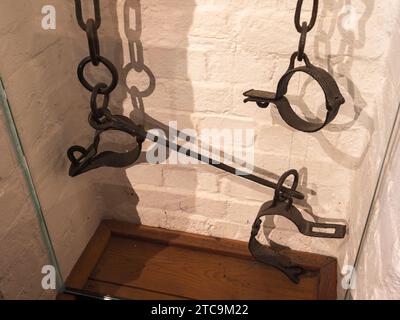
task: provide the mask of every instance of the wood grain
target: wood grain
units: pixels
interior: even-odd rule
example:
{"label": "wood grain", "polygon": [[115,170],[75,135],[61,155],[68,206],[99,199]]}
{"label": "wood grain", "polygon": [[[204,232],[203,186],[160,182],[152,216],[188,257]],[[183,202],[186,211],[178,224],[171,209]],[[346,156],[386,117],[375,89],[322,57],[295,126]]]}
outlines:
{"label": "wood grain", "polygon": [[107,226],[101,223],[78,260],[66,281],[65,285],[72,288],[77,289],[83,289],[87,281],[97,262],[100,258],[109,241],[111,236],[111,232]]}
{"label": "wood grain", "polygon": [[185,300],[185,298],[177,296],[164,294],[164,293],[150,291],[139,288],[130,287],[126,286],[122,286],[119,284],[109,283],[96,280],[89,280],[85,286],[85,290],[91,291],[103,295],[109,295],[113,297],[122,297],[135,300]]}
{"label": "wood grain", "polygon": [[79,289],[88,290],[98,294],[133,299],[157,299],[161,300],[178,299],[250,299],[254,300],[273,299],[336,299],[337,262],[334,258],[314,254],[291,251],[284,252],[309,271],[297,285],[292,283],[280,271],[255,261],[248,251],[246,242],[222,239],[107,220],[102,223],[85,250],[67,281],[67,285]]}
{"label": "wood grain", "polygon": [[[102,223],[111,230],[112,234],[121,237],[141,239],[151,242],[156,242],[176,246],[211,252],[222,255],[226,255],[243,258],[254,259],[248,250],[247,246],[247,242],[213,237],[176,231],[150,227],[111,220],[106,220]],[[289,256],[294,262],[299,264],[309,270],[318,270],[325,265],[329,264],[336,261],[334,258],[311,253],[294,251],[289,249],[281,250],[281,253]]]}
{"label": "wood grain", "polygon": [[202,251],[198,251],[172,246],[167,246],[140,240],[117,237],[112,237],[103,255],[91,276],[92,279],[117,283],[127,286],[136,287],[194,299],[301,299],[316,299],[318,291],[319,274],[303,278],[299,285],[293,284],[281,273],[272,268],[268,267],[255,261],[219,255]]}

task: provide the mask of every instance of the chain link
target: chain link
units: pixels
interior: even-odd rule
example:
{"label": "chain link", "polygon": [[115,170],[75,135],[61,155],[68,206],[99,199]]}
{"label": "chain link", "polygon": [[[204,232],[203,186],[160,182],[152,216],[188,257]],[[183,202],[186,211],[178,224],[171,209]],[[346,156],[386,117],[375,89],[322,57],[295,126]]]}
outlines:
{"label": "chain link", "polygon": [[[76,15],[78,23],[82,30],[86,31],[87,29],[87,23],[85,23],[83,17],[81,0],[75,0],[75,7]],[[95,16],[95,20],[94,27],[97,31],[98,30],[101,24],[101,17],[100,4],[99,0],[93,0],[93,4]]]}
{"label": "chain link", "polygon": [[89,51],[92,63],[94,66],[98,66],[100,62],[99,60],[100,52],[100,47],[97,30],[95,27],[95,22],[92,18],[87,21],[86,28],[86,32],[88,41]]}
{"label": "chain link", "polygon": [[106,111],[107,111],[109,103],[110,95],[106,93],[103,98],[103,102],[101,107],[98,106],[97,102],[97,98],[100,93],[100,90],[107,88],[107,85],[104,83],[100,83],[95,86],[91,96],[90,104],[91,110],[91,112],[95,120],[99,121],[100,120],[104,117]]}
{"label": "chain link", "polygon": [[[106,57],[98,56],[99,61],[110,71],[112,78],[111,83],[107,86],[105,88],[101,88],[98,93],[105,94],[110,94],[116,87],[118,83],[118,72],[116,68],[112,63],[112,62],[105,58]],[[84,71],[87,64],[91,62],[92,62],[92,58],[89,56],[83,59],[78,66],[78,68],[77,72],[78,78],[81,83],[88,91],[93,92],[95,86],[92,86],[86,79],[84,75]]]}
{"label": "chain link", "polygon": [[302,31],[299,42],[297,58],[298,61],[302,61],[304,57],[305,53],[304,53],[307,37],[307,23],[305,22],[303,22],[302,29]]}
{"label": "chain link", "polygon": [[[303,29],[303,23],[300,22],[303,3],[303,0],[298,0],[296,8],[295,19],[295,24],[296,28],[299,33],[302,33]],[[313,28],[316,22],[318,12],[319,0],[313,0],[312,16],[308,24],[307,25],[307,32],[311,31]]]}

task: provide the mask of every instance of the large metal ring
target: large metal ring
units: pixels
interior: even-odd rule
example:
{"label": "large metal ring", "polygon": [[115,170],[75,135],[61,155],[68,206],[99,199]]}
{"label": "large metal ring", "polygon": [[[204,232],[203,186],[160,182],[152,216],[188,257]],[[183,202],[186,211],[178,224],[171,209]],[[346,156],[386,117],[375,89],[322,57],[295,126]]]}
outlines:
{"label": "large metal ring", "polygon": [[[110,71],[112,78],[111,83],[105,88],[99,90],[99,93],[104,94],[108,94],[112,92],[116,87],[118,83],[118,72],[115,66],[107,59],[101,56],[98,56],[99,61]],[[81,83],[88,91],[93,92],[94,90],[94,86],[93,86],[85,79],[84,75],[84,71],[85,67],[88,63],[92,62],[92,58],[89,56],[82,60],[78,66],[77,72],[78,78]]]}
{"label": "large metal ring", "polygon": [[[336,82],[332,76],[328,72],[321,68],[315,66],[311,64],[306,54],[302,55],[306,65],[294,68],[294,64],[295,60],[298,55],[298,51],[292,55],[289,68],[279,82],[274,103],[275,103],[282,118],[287,124],[303,132],[315,132],[320,130],[335,119],[341,105],[345,103],[345,99],[342,95]],[[294,74],[298,72],[302,72],[307,74],[317,81],[324,93],[326,104],[327,114],[324,122],[316,123],[307,121],[301,118],[295,113],[286,97],[285,96],[287,92],[289,83]]]}
{"label": "large metal ring", "polygon": [[[341,105],[345,103],[345,100],[341,93],[337,84],[333,77],[325,70],[311,64],[306,54],[302,54],[306,66],[295,67],[295,61],[299,54],[297,51],[291,56],[289,68],[279,81],[276,93],[259,90],[249,90],[244,93],[245,98],[244,102],[255,102],[260,107],[264,108],[271,103],[275,104],[283,120],[290,126],[300,131],[307,132],[317,132],[334,120],[339,111]],[[324,92],[327,112],[325,121],[316,123],[307,121],[298,116],[293,109],[285,95],[287,94],[289,82],[296,72],[302,72],[307,74],[317,81]]]}

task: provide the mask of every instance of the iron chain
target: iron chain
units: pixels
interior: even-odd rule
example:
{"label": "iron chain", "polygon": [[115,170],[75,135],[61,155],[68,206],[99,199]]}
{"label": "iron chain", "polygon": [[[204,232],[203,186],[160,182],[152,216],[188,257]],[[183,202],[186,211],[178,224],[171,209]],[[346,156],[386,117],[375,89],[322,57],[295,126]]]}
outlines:
{"label": "iron chain", "polygon": [[[107,120],[106,114],[108,114],[109,102],[111,93],[116,87],[118,83],[118,72],[113,63],[100,54],[100,45],[98,35],[98,30],[101,24],[101,19],[100,0],[93,0],[95,18],[89,18],[85,23],[83,16],[81,0],[75,0],[76,17],[79,25],[86,33],[88,41],[89,52],[89,56],[86,57],[79,63],[77,71],[78,79],[85,88],[92,93],[90,103],[91,114],[89,116],[89,124],[97,130],[97,125],[104,124]],[[100,82],[94,85],[90,84],[85,77],[84,70],[89,63],[91,63],[95,66],[102,64],[108,69],[111,75],[111,81],[108,85],[102,82]],[[101,106],[98,105],[98,95],[103,95],[103,101]]]}
{"label": "iron chain", "polygon": [[[125,167],[136,162],[141,153],[144,137],[138,135],[139,127],[128,118],[122,115],[113,115],[109,109],[110,94],[116,87],[118,83],[118,72],[113,63],[100,54],[100,45],[98,35],[98,30],[101,24],[100,0],[93,0],[95,19],[90,18],[85,23],[83,17],[81,0],[75,0],[76,16],[79,25],[86,33],[88,41],[89,55],[79,63],[77,71],[78,78],[81,83],[87,90],[91,92],[90,105],[91,111],[88,118],[89,125],[96,130],[93,142],[88,148],[77,145],[70,147],[66,153],[71,163],[69,175],[73,177],[94,169],[101,167]],[[133,148],[123,153],[109,151],[105,151],[98,153],[99,146],[102,134],[110,130],[114,130],[126,133],[136,140],[136,146]],[[112,79],[110,83],[99,82],[94,85],[90,84],[85,77],[84,73],[86,66],[90,63],[95,66],[102,64],[110,71]],[[99,95],[103,96],[102,104],[99,103]]]}
{"label": "iron chain", "polygon": [[315,25],[318,13],[319,0],[313,0],[313,5],[311,18],[308,24],[306,21],[300,22],[303,5],[303,0],[298,0],[297,3],[294,22],[295,22],[295,26],[297,30],[301,35],[298,48],[297,55],[297,60],[302,61],[304,57],[305,53],[304,53],[306,42],[307,37],[307,33],[311,31]]}

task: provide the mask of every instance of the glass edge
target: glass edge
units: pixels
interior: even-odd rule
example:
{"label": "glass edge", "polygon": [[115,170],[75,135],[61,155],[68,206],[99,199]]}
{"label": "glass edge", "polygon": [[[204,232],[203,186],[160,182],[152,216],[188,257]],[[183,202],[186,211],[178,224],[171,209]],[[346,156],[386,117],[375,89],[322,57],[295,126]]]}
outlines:
{"label": "glass edge", "polygon": [[[400,125],[399,121],[400,117],[400,104],[399,104],[394,118],[394,122],[392,126],[386,147],[385,153],[381,164],[373,195],[367,216],[365,222],[362,235],[359,244],[354,262],[354,268],[352,274],[350,278],[350,283],[355,278],[359,262],[362,256],[364,247],[365,241],[368,235],[370,223],[374,214],[374,209],[379,195],[383,185],[383,181],[387,168],[388,161],[390,160],[392,153],[395,147],[396,142],[399,138],[398,135],[400,131]],[[346,291],[344,299],[347,300],[353,300],[351,293],[353,289],[349,288]]]}
{"label": "glass edge", "polygon": [[17,157],[18,164],[22,171],[35,212],[37,218],[42,239],[45,246],[50,263],[55,267],[56,275],[57,291],[61,291],[64,287],[64,283],[55,251],[51,239],[43,213],[39,198],[35,187],[31,173],[18,132],[7,96],[3,80],[0,75],[0,105],[4,113],[7,129]]}

